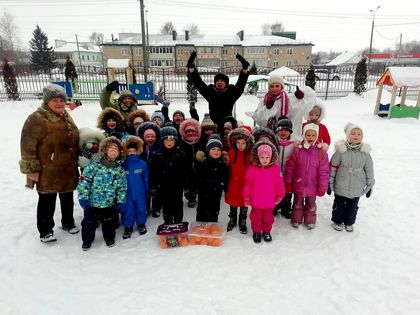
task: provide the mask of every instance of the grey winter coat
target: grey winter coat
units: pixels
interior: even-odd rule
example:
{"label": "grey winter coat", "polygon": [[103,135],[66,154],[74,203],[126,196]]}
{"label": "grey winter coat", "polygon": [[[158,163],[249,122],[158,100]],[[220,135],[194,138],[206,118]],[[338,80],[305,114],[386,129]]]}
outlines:
{"label": "grey winter coat", "polygon": [[370,153],[371,149],[369,145],[365,143],[355,147],[351,147],[345,140],[340,140],[335,143],[336,152],[333,155],[330,161],[330,175],[329,184],[331,189],[338,195],[349,198],[353,198],[362,196],[372,188],[375,183],[374,175],[373,162]]}

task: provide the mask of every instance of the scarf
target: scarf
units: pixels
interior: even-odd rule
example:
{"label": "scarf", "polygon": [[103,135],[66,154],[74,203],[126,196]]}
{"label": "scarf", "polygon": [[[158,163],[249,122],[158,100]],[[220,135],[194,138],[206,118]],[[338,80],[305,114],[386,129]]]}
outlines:
{"label": "scarf", "polygon": [[267,92],[264,98],[264,105],[268,108],[266,109],[271,109],[276,101],[280,99],[281,105],[280,112],[280,116],[287,116],[288,114],[289,104],[289,100],[287,95],[283,89],[278,95],[275,95],[270,92]]}

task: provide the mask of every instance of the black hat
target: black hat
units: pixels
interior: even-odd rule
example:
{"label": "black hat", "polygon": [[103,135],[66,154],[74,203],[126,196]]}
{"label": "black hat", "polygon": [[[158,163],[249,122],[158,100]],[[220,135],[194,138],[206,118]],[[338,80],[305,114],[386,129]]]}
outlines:
{"label": "black hat", "polygon": [[293,131],[293,126],[291,120],[286,116],[282,116],[278,118],[276,131],[278,131],[284,129],[290,131],[291,134]]}
{"label": "black hat", "polygon": [[221,150],[223,149],[223,145],[221,141],[218,139],[214,137],[215,138],[210,138],[207,143],[206,148],[206,152],[208,153],[212,148],[217,147],[221,149]]}
{"label": "black hat", "polygon": [[172,115],[173,118],[176,114],[180,114],[183,118],[184,119],[185,119],[185,115],[181,110],[177,110],[173,113],[173,117]]}
{"label": "black hat", "polygon": [[170,126],[164,126],[160,131],[161,140],[163,141],[163,140],[168,138],[172,138],[176,140],[178,140],[178,133],[176,129],[174,127]]}
{"label": "black hat", "polygon": [[214,78],[214,83],[215,83],[219,80],[221,80],[225,82],[226,86],[229,85],[229,77],[222,73],[217,73]]}
{"label": "black hat", "polygon": [[128,149],[136,149],[137,151],[137,143],[136,143],[133,141],[132,141],[128,143],[127,148]]}

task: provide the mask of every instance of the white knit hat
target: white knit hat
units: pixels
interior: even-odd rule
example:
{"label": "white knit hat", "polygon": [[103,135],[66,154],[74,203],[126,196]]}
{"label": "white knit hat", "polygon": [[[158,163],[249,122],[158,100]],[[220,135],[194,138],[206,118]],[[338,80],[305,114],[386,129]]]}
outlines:
{"label": "white knit hat", "polygon": [[275,74],[270,74],[268,81],[268,86],[269,86],[273,83],[280,83],[283,88],[284,88],[284,81],[282,77],[278,74],[274,73]]}
{"label": "white knit hat", "polygon": [[302,133],[304,137],[306,133],[306,131],[311,130],[315,131],[317,135],[317,140],[319,136],[319,126],[313,123],[309,123],[305,125],[303,129],[303,132]]}
{"label": "white knit hat", "polygon": [[345,125],[344,132],[345,132],[347,141],[350,142],[349,140],[350,132],[354,129],[359,129],[361,132],[363,138],[363,129],[359,126],[350,122]]}

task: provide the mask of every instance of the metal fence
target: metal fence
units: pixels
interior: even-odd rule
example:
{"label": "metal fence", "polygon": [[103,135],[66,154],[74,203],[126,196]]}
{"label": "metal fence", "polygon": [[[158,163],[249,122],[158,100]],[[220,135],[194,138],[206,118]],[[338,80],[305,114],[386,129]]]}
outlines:
{"label": "metal fence", "polygon": [[[354,82],[355,66],[344,66],[342,67],[314,67],[317,78],[315,89],[317,96],[323,99],[335,99],[346,96],[353,92]],[[34,72],[27,66],[15,67],[19,94],[21,100],[40,99],[42,95],[42,89],[47,83],[65,80],[64,69],[54,69],[47,72]],[[148,72],[148,79],[154,82],[157,89],[162,87],[165,98],[169,100],[187,100],[186,69],[166,68],[159,68],[151,67]],[[78,78],[74,85],[74,98],[84,101],[98,101],[101,90],[106,86],[108,79],[106,69],[98,69],[94,71],[78,72]],[[232,77],[239,75],[241,68],[228,68],[220,69],[199,67],[200,76],[206,84],[213,83],[214,75],[218,72],[223,72]],[[295,66],[290,68],[298,72],[298,76],[284,76],[285,81],[292,85],[305,86],[305,78],[310,66]],[[378,79],[385,69],[385,65],[371,65],[366,85],[367,90],[375,88]],[[144,79],[143,68],[134,68],[134,81],[141,84]],[[257,97],[263,97],[268,89],[267,81],[259,81]],[[0,102],[8,99],[4,86],[4,78],[0,75]],[[126,76],[124,71],[118,71],[115,78],[120,82],[126,82]],[[267,74],[274,69],[263,68],[257,68],[257,74]],[[409,89],[408,98],[418,96],[418,90]],[[288,88],[292,90],[293,86]]]}

